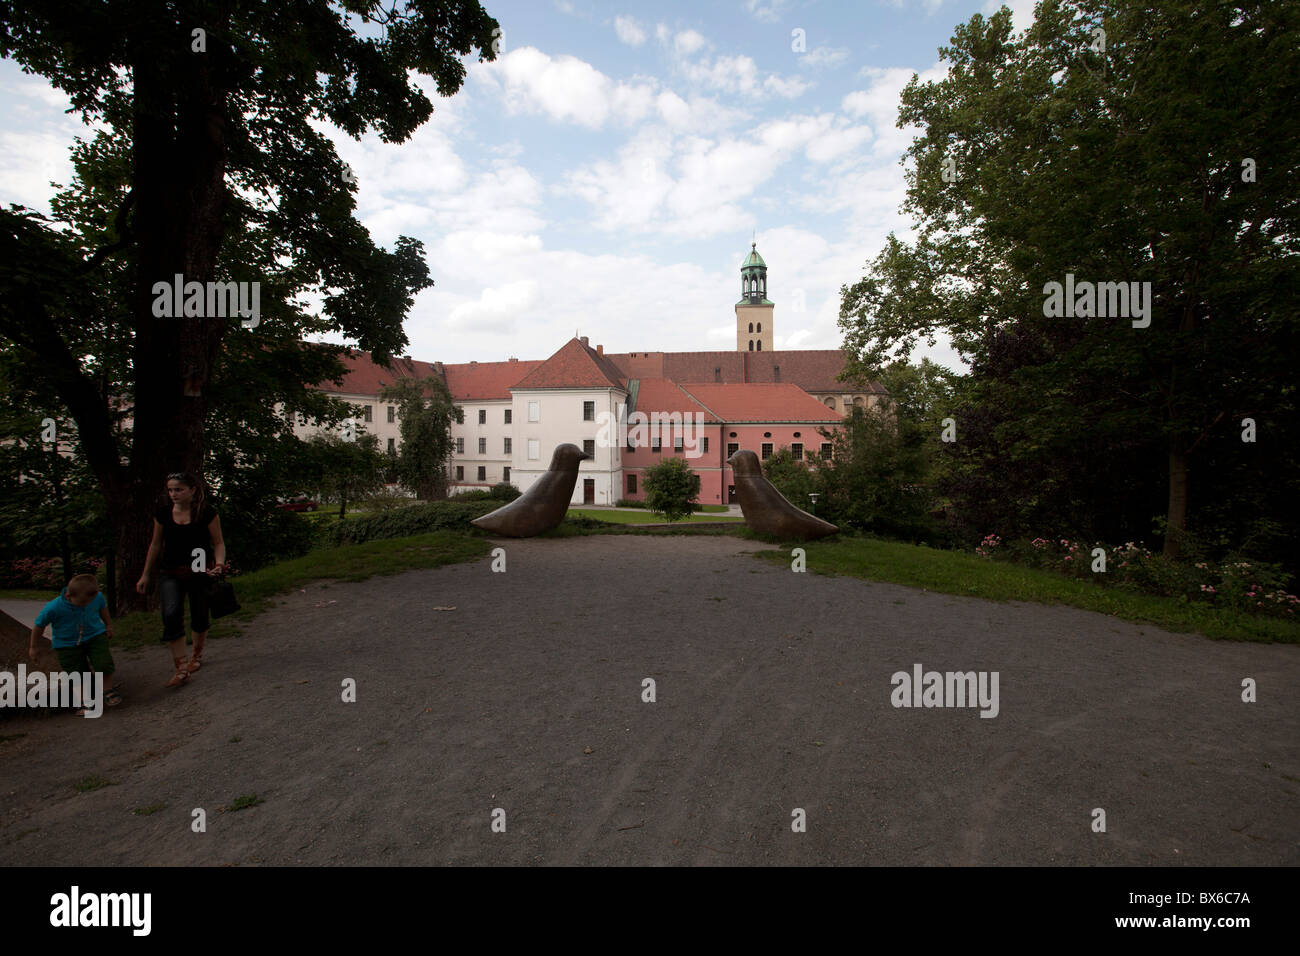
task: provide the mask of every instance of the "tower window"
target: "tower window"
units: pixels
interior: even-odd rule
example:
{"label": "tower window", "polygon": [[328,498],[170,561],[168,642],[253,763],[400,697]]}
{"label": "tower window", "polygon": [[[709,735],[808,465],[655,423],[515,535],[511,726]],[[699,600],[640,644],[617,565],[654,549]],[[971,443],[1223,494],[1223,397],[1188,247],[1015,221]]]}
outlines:
{"label": "tower window", "polygon": [[748,329],[749,333],[753,333],[754,331],[754,324],[751,322]]}
{"label": "tower window", "polygon": [[757,343],[756,351],[761,351],[761,340],[760,339]]}
{"label": "tower window", "polygon": [[761,322],[759,322],[757,326],[757,332],[761,334]]}
{"label": "tower window", "polygon": [[754,344],[753,340],[749,340],[749,349],[750,351],[754,351]]}

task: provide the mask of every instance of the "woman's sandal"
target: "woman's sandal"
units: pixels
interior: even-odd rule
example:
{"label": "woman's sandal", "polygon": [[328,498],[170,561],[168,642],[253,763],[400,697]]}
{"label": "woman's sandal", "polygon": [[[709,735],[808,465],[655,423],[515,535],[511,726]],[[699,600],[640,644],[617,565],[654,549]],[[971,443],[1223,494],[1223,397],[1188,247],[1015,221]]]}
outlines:
{"label": "woman's sandal", "polygon": [[192,651],[187,668],[187,673],[192,674],[199,670],[202,664],[202,659],[203,647],[197,647]]}
{"label": "woman's sandal", "polygon": [[174,657],[174,664],[177,670],[165,685],[167,687],[174,687],[179,686],[187,682],[190,676],[185,657]]}
{"label": "woman's sandal", "polygon": [[107,692],[104,703],[105,707],[114,707],[123,703],[123,699],[120,693],[115,689]]}

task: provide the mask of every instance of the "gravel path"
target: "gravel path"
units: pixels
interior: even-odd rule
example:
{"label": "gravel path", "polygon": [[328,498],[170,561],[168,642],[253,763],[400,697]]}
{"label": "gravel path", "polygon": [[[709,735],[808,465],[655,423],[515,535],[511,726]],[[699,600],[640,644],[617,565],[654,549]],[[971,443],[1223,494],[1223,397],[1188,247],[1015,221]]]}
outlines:
{"label": "gravel path", "polygon": [[[1300,647],[1209,642],[1070,608],[996,603],[788,570],[745,554],[763,546],[729,537],[589,537],[504,542],[509,570],[492,574],[488,561],[296,591],[233,639],[211,642],[205,667],[186,688],[163,689],[170,667],[162,648],[117,654],[127,703],[97,720],[13,714],[0,722],[0,864],[18,864],[1013,864],[1300,864]],[[894,708],[890,675],[918,663],[927,670],[999,672],[999,715],[983,720],[976,709]],[[252,793],[265,802],[235,813],[218,809]],[[1241,702],[1241,681],[1257,680],[1259,703]],[[83,793],[74,784],[92,774],[112,783]],[[207,833],[191,831],[192,809],[206,809]],[[343,679],[356,680],[356,703],[341,702]],[[806,811],[807,832],[791,832],[794,809]],[[1092,832],[1094,807],[1106,812],[1106,833]],[[504,809],[506,833],[492,832],[493,808]],[[656,702],[641,701],[646,677],[656,681]]]}

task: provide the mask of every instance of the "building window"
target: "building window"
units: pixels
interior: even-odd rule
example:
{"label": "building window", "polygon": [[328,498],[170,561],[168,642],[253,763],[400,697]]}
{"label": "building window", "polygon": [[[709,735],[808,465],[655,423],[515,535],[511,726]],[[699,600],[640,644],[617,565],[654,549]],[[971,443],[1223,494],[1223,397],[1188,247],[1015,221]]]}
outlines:
{"label": "building window", "polygon": [[761,340],[759,340],[756,345],[756,351],[761,351],[762,345]]}
{"label": "building window", "polygon": [[478,440],[478,454],[486,454],[487,450],[486,445],[487,441],[486,437],[480,437]]}
{"label": "building window", "polygon": [[486,423],[486,409],[478,409],[478,424],[482,425]]}
{"label": "building window", "polygon": [[540,457],[539,440],[535,439],[528,439],[528,460],[538,460]]}
{"label": "building window", "polygon": [[860,396],[855,396],[853,399],[853,406],[860,408],[864,406],[864,399]]}
{"label": "building window", "polygon": [[363,409],[363,418],[365,422],[372,422],[373,406],[367,404]]}
{"label": "building window", "polygon": [[749,340],[748,347],[749,351],[753,351],[754,349],[754,344],[753,340]]}
{"label": "building window", "polygon": [[528,401],[528,422],[540,422],[540,407],[538,401]]}
{"label": "building window", "polygon": [[736,453],[739,449],[738,443],[728,443],[726,447],[727,447],[727,457],[729,458]]}
{"label": "building window", "polygon": [[674,453],[681,453],[683,450],[683,437],[680,435],[674,438],[673,447]]}
{"label": "building window", "polygon": [[481,482],[486,480],[486,470],[485,466],[479,466],[477,469],[477,480]]}
{"label": "building window", "polygon": [[595,447],[595,443],[594,439],[583,440],[583,450],[585,454],[592,455],[594,458]]}
{"label": "building window", "polygon": [[463,466],[456,466],[455,473],[457,481],[462,481],[464,477],[464,470]]}
{"label": "building window", "polygon": [[510,472],[511,470],[509,466],[503,467],[503,482],[509,483],[510,479]]}
{"label": "building window", "polygon": [[751,335],[754,331],[754,325],[751,321],[748,326],[748,331]]}
{"label": "building window", "polygon": [[387,439],[387,450],[390,455],[395,455],[395,439],[391,437]]}
{"label": "building window", "polygon": [[509,437],[505,437],[504,442],[503,453],[507,455],[512,454],[512,439]]}
{"label": "building window", "polygon": [[793,459],[797,461],[803,461],[803,443],[792,443],[791,448]]}
{"label": "building window", "polygon": [[464,437],[456,437],[456,450],[457,454],[464,454]]}
{"label": "building window", "polygon": [[508,408],[504,410],[504,424],[512,424],[512,409]]}
{"label": "building window", "polygon": [[832,443],[822,443],[821,448],[820,457],[824,460],[831,460],[832,456]]}
{"label": "building window", "polygon": [[825,405],[830,409],[834,410],[836,406],[834,397],[828,397],[824,401]]}
{"label": "building window", "polygon": [[[757,332],[761,334],[761,323],[760,321],[757,325]],[[760,344],[760,349],[761,347],[761,342]]]}
{"label": "building window", "polygon": [[703,438],[703,442],[702,453],[707,454],[709,450],[709,439],[707,436]]}
{"label": "building window", "polygon": [[773,450],[773,443],[762,443],[761,448],[761,456],[762,460],[766,460],[771,457]]}
{"label": "building window", "polygon": [[661,438],[656,436],[651,439],[651,450],[656,453],[661,452]]}
{"label": "building window", "polygon": [[637,493],[637,477],[634,473],[627,476],[627,492],[629,495]]}
{"label": "building window", "polygon": [[387,423],[394,423],[396,418],[396,406],[387,406]]}
{"label": "building window", "polygon": [[632,435],[629,433],[626,440],[627,450],[630,452],[634,450],[634,441]]}
{"label": "building window", "polygon": [[594,421],[595,401],[583,401],[583,421]]}

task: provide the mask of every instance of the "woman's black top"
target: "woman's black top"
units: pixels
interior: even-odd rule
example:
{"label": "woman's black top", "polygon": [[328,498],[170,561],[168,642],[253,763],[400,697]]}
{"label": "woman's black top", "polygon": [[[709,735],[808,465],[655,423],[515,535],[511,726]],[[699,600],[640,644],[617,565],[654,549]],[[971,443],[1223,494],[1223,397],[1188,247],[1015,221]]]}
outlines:
{"label": "woman's black top", "polygon": [[177,524],[173,518],[173,506],[169,504],[159,508],[155,513],[155,517],[163,529],[163,552],[160,565],[162,572],[187,574],[192,572],[193,550],[200,547],[204,552],[204,569],[210,569],[214,563],[209,526],[218,515],[210,505],[204,505],[199,515],[189,524]]}

